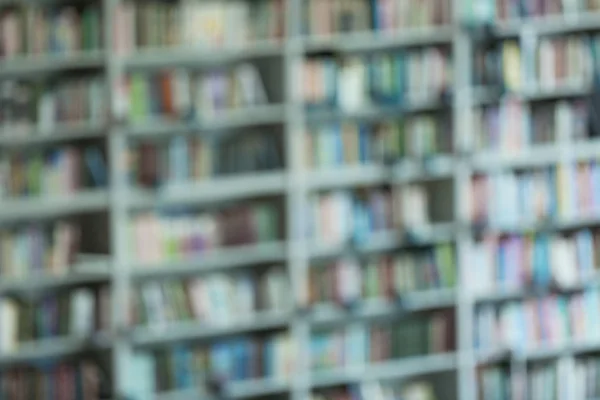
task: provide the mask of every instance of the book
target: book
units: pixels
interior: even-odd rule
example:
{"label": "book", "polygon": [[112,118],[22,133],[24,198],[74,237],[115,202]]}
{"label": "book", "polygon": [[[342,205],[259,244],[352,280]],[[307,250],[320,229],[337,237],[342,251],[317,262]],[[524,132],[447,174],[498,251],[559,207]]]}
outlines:
{"label": "book", "polygon": [[312,394],[311,400],[345,400],[349,399],[356,400],[393,400],[397,399],[410,400],[434,400],[438,398],[435,395],[432,383],[424,380],[420,381],[404,382],[400,384],[396,382],[373,382],[349,385],[349,387],[339,388],[324,389]]}
{"label": "book", "polygon": [[102,18],[101,7],[97,3],[76,8],[69,5],[62,5],[50,8],[46,5],[29,5],[25,7],[17,7],[4,10],[0,17],[0,26],[2,30],[0,37],[0,60],[8,60],[24,56],[57,55],[71,55],[83,52],[89,52],[101,50],[103,45]]}
{"label": "book", "polygon": [[454,288],[456,281],[456,260],[453,247],[449,244],[441,244],[429,249],[415,249],[391,255],[370,256],[360,261],[350,257],[345,257],[331,263],[313,265],[309,271],[309,277],[308,281],[311,304],[316,306],[324,304],[336,304],[343,305],[364,302],[368,304],[369,300],[395,301],[396,296],[409,295],[416,292],[448,288]]}
{"label": "book", "polygon": [[151,328],[173,323],[197,320],[204,324],[216,326],[244,321],[261,313],[282,313],[290,311],[291,304],[287,296],[291,289],[289,280],[282,268],[273,267],[260,274],[254,274],[243,272],[233,274],[213,273],[206,276],[196,277],[186,280],[173,280],[143,283],[136,288],[135,315],[134,324]]}
{"label": "book", "polygon": [[304,101],[309,110],[333,109],[351,113],[359,111],[369,106],[384,106],[409,107],[426,102],[437,102],[440,96],[451,84],[451,57],[447,48],[441,46],[405,50],[392,53],[376,53],[364,55],[356,55],[334,58],[327,56],[312,56],[305,61],[303,69],[303,93]]}
{"label": "book", "polygon": [[[399,320],[394,319],[366,324],[352,325],[345,327],[313,331],[311,337],[310,352],[311,368],[314,372],[325,371],[340,368],[348,368],[353,366],[397,360],[407,357],[413,357],[452,351],[454,347],[453,314],[442,310],[430,314],[418,315]],[[348,349],[356,349],[349,353]]]}

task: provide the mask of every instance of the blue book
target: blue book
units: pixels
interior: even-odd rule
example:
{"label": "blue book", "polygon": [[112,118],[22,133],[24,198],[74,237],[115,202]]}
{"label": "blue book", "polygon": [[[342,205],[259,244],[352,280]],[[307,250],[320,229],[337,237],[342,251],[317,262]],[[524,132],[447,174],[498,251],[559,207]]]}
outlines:
{"label": "blue book", "polygon": [[369,134],[367,127],[361,124],[359,127],[359,161],[362,163],[367,163],[370,157]]}
{"label": "blue book", "polygon": [[575,233],[575,238],[577,257],[579,263],[580,271],[583,274],[584,278],[591,276],[594,270],[593,249],[593,237],[591,232],[587,229]]}
{"label": "blue book", "polygon": [[274,375],[273,366],[273,340],[265,340],[263,347],[263,369],[264,377],[270,377]]}
{"label": "blue book", "polygon": [[193,360],[192,354],[190,350],[186,346],[180,345],[176,345],[173,351],[173,355],[174,363],[176,386],[180,389],[184,389],[189,388],[193,386],[193,380],[191,374],[191,368]]}
{"label": "blue book", "polygon": [[231,367],[231,348],[229,342],[221,342],[214,344],[211,348],[210,353],[210,357],[211,371],[215,374],[220,378],[227,378],[230,376],[232,368]]}
{"label": "blue book", "polygon": [[84,152],[84,160],[92,178],[92,182],[94,187],[105,187],[107,184],[107,172],[106,165],[103,158],[99,148],[95,147],[87,147]]}

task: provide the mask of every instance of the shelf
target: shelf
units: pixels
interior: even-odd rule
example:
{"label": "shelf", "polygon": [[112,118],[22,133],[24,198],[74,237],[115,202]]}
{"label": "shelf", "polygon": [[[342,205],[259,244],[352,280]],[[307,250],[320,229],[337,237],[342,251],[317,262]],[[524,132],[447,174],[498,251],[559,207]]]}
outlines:
{"label": "shelf", "polygon": [[42,75],[72,70],[98,69],[104,67],[106,62],[106,58],[103,51],[95,51],[91,52],[83,52],[74,54],[52,55],[38,55],[22,56],[8,60],[0,60],[0,78],[7,78],[34,75]]}
{"label": "shelf", "polygon": [[15,199],[1,200],[2,207],[0,211],[0,222],[4,223],[21,220],[25,220],[51,218],[84,213],[101,211],[107,209],[109,201],[109,196],[107,190],[87,190],[76,193],[60,196],[45,196],[33,198]]}
{"label": "shelf", "polygon": [[134,189],[128,200],[128,206],[135,209],[144,208],[203,204],[225,201],[232,201],[247,198],[270,195],[280,195],[285,192],[287,175],[282,172],[258,172],[212,178],[204,182],[174,184],[155,190]]}
{"label": "shelf", "polygon": [[318,305],[314,307],[312,312],[309,317],[309,322],[314,325],[346,324],[358,320],[368,319],[387,318],[391,317],[395,314],[399,314],[410,313],[425,310],[450,307],[456,305],[456,292],[452,289],[440,289],[404,294],[402,294],[402,303],[394,303],[390,301],[382,300],[367,300],[352,310],[344,310],[342,307],[334,305]]}
{"label": "shelf", "polygon": [[214,338],[218,338],[223,336],[286,328],[291,320],[291,314],[288,313],[262,312],[252,315],[248,315],[248,319],[242,320],[227,324],[210,324],[206,322],[198,321],[190,321],[171,323],[163,327],[138,327],[133,330],[132,339],[135,346],[142,347],[166,345],[173,342],[202,340]]}
{"label": "shelf", "polygon": [[[453,223],[438,223],[431,226],[413,230],[414,241],[410,243],[406,242],[403,235],[397,231],[390,231],[372,234],[366,241],[357,245],[353,250],[359,253],[372,253],[390,251],[400,248],[410,246],[425,246],[452,241],[455,237],[455,227]],[[319,258],[334,257],[348,252],[350,248],[343,244],[334,244],[314,243],[309,243],[309,254],[311,258]]]}
{"label": "shelf", "polygon": [[[284,393],[290,391],[290,382],[283,380],[279,380],[271,378],[266,378],[262,379],[254,379],[235,382],[230,382],[225,385],[225,395],[227,399],[262,398],[262,396],[266,396]],[[157,400],[184,400],[195,399],[204,394],[199,389],[191,389],[175,390],[165,393],[161,393],[153,398]],[[204,398],[210,399],[212,397],[206,396]]]}
{"label": "shelf", "polygon": [[68,357],[93,350],[105,350],[110,348],[112,344],[112,339],[110,335],[106,333],[100,333],[88,338],[65,337],[59,338],[45,339],[37,341],[19,344],[19,347],[13,352],[0,353],[0,366],[6,366],[31,362],[37,360],[43,360]]}
{"label": "shelf", "polygon": [[218,48],[206,48],[190,46],[186,47],[164,48],[153,48],[141,49],[130,55],[123,57],[123,64],[126,69],[149,69],[165,67],[199,67],[221,65],[256,59],[272,57],[283,56],[285,46],[282,41],[273,41],[265,41],[253,43],[243,46]]}
{"label": "shelf", "polygon": [[283,124],[285,121],[285,106],[278,104],[271,104],[223,112],[219,116],[201,121],[179,122],[160,118],[156,118],[147,122],[131,124],[125,129],[131,137],[166,137],[181,134],[205,134],[213,132],[225,131],[255,126]]}
{"label": "shelf", "polygon": [[566,33],[583,32],[591,30],[600,30],[600,13],[594,12],[582,12],[571,14],[518,19],[496,24],[496,34],[502,38],[506,38],[518,36],[526,29],[533,33],[541,35],[548,35]]}
{"label": "shelf", "polygon": [[585,341],[567,341],[561,344],[551,345],[543,345],[533,349],[511,350],[507,349],[480,351],[476,356],[478,364],[491,364],[506,361],[512,359],[523,362],[529,362],[542,360],[552,358],[557,358],[568,355],[577,355],[600,351],[600,340],[587,340]]}
{"label": "shelf", "polygon": [[565,98],[581,97],[589,95],[592,91],[591,82],[586,83],[582,82],[567,82],[563,83],[558,83],[553,87],[541,87],[533,84],[529,87],[525,87],[518,91],[512,91],[503,92],[497,87],[476,86],[472,88],[473,96],[473,105],[478,106],[487,105],[497,103],[501,99],[505,97],[513,97],[522,101],[529,102],[535,102],[546,101]]}
{"label": "shelf", "polygon": [[412,101],[406,104],[384,105],[370,105],[366,104],[358,110],[321,109],[320,107],[310,108],[305,112],[305,117],[308,124],[321,124],[337,122],[341,120],[351,120],[380,122],[381,119],[398,119],[402,118],[402,114],[409,113],[415,113],[439,110],[445,106],[437,95],[431,98],[424,98],[418,101]]}
{"label": "shelf", "polygon": [[341,368],[329,371],[321,371],[313,373],[311,379],[311,387],[314,388],[343,385],[351,383],[407,378],[415,376],[452,371],[457,368],[457,356],[453,353],[448,353],[444,354],[429,355],[407,358],[402,360],[351,367]]}
{"label": "shelf", "polygon": [[356,52],[385,50],[400,47],[442,45],[452,43],[453,35],[453,28],[448,26],[438,26],[436,27],[411,28],[395,31],[397,32],[377,32],[377,31],[336,34],[321,37],[315,36],[306,36],[302,40],[304,51],[310,53],[330,51],[339,52]]}
{"label": "shelf", "polygon": [[178,261],[168,262],[152,265],[134,264],[131,268],[132,279],[139,280],[153,279],[171,277],[182,277],[205,272],[230,270],[244,266],[256,264],[277,263],[281,263],[285,261],[287,252],[285,242],[271,242],[267,243],[263,243],[216,250],[207,253],[203,256],[201,255],[186,261]]}
{"label": "shelf", "polygon": [[492,172],[504,169],[518,169],[551,166],[558,163],[561,159],[563,152],[560,145],[553,143],[543,144],[533,145],[530,149],[516,150],[510,153],[506,150],[486,150],[481,152],[477,152],[470,160],[471,165],[475,172]]}
{"label": "shelf", "polygon": [[12,147],[27,146],[62,142],[103,137],[107,129],[103,124],[72,123],[68,124],[57,124],[55,128],[47,132],[44,132],[34,127],[19,129],[4,128],[0,129],[0,146],[7,147]]}
{"label": "shelf", "polygon": [[565,218],[550,219],[546,221],[524,221],[513,224],[500,224],[485,226],[483,230],[486,233],[502,234],[509,233],[522,233],[548,231],[554,231],[571,230],[600,225],[600,214],[596,215],[590,214],[591,215],[576,216]]}

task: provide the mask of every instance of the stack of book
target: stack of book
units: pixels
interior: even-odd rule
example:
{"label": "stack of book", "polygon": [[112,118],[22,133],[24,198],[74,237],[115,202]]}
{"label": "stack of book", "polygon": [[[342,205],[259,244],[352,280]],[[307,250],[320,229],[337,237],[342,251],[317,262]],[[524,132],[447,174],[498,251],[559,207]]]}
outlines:
{"label": "stack of book", "polygon": [[362,263],[351,257],[346,257],[328,265],[316,265],[311,268],[309,274],[309,284],[310,302],[316,305],[326,303],[351,303],[358,300],[366,301],[374,299],[392,299],[397,295],[407,294],[419,291],[452,288],[456,285],[456,261],[453,247],[449,243],[425,250],[407,252],[391,256],[376,256],[370,257]]}
{"label": "stack of book", "polygon": [[370,164],[383,162],[387,159],[397,159],[401,157],[421,158],[452,151],[452,142],[451,123],[445,115],[425,114],[407,116],[401,120],[385,120],[378,123],[358,123],[350,121],[342,123],[327,124],[313,127],[306,133],[307,166],[315,168],[323,168],[357,164]]}
{"label": "stack of book", "polygon": [[522,289],[531,285],[544,288],[552,284],[556,284],[566,287],[570,287],[583,284],[590,279],[595,278],[600,264],[600,233],[596,230],[583,229],[566,234],[542,234],[513,235],[501,237],[488,236],[473,246],[471,258],[478,267],[474,272],[472,281],[474,290],[479,293],[485,293],[491,290],[504,289]]}
{"label": "stack of book", "polygon": [[524,172],[499,172],[489,175],[475,177],[472,182],[471,201],[472,221],[486,223],[492,226],[510,226],[522,223],[529,223],[538,222],[554,218],[569,218],[579,216],[588,216],[596,214],[600,207],[600,189],[598,185],[600,181],[599,168],[595,161],[563,166],[531,169]]}
{"label": "stack of book", "polygon": [[396,0],[352,0],[348,1],[332,0],[306,0],[304,8],[304,31],[305,35],[326,36],[338,33],[365,32],[371,30],[385,32],[393,32],[410,28],[424,28],[450,24],[452,16],[451,0],[426,0],[415,2]]}
{"label": "stack of book", "polygon": [[360,241],[368,239],[373,233],[388,231],[394,227],[392,195],[389,191],[382,189],[370,189],[364,193],[345,191],[336,191],[328,193],[321,193],[313,194],[310,199],[309,230],[308,236],[317,243],[324,244],[342,244],[347,241],[353,239]]}
{"label": "stack of book", "polygon": [[45,363],[40,365],[13,367],[0,372],[0,398],[17,400],[51,398],[64,399],[79,399],[86,400],[99,399],[101,395],[101,386],[102,372],[95,361],[83,358],[80,362],[66,361]]}
{"label": "stack of book", "polygon": [[256,337],[242,337],[227,339],[222,339],[211,344],[201,345],[191,345],[181,344],[174,347],[156,351],[149,357],[144,357],[145,369],[153,370],[154,376],[145,377],[146,380],[154,380],[148,384],[157,392],[206,386],[208,380],[218,380],[222,382],[240,381],[265,378],[284,380],[289,378],[293,368],[295,352],[295,346],[288,334],[278,333],[266,336]]}
{"label": "stack of book", "polygon": [[137,292],[135,316],[135,323],[139,325],[148,325],[152,327],[163,327],[172,322],[183,321],[195,319],[207,324],[220,325],[253,318],[258,313],[280,312],[290,311],[289,299],[290,287],[288,278],[283,268],[273,268],[260,275],[245,273],[230,275],[217,273],[184,281],[176,281],[148,282],[141,285]]}
{"label": "stack of book", "polygon": [[215,117],[227,111],[238,110],[264,104],[268,102],[264,85],[257,68],[251,64],[240,64],[228,69],[220,69],[201,73],[182,69],[156,72],[138,72],[130,74],[127,81],[127,89],[129,101],[129,120],[134,123],[147,122],[158,119],[178,119],[192,116],[199,120]]}
{"label": "stack of book", "polygon": [[507,367],[499,365],[495,365],[493,366],[487,366],[481,369],[478,374],[479,387],[478,388],[478,399],[483,400],[492,400],[507,399],[514,398],[510,395],[514,392],[511,389],[510,373]]}
{"label": "stack of book", "polygon": [[566,35],[568,36],[548,37],[544,37],[540,39],[537,47],[537,67],[535,71],[539,85],[542,89],[550,90],[565,84],[574,85],[582,85],[591,83],[594,73],[592,51],[597,50],[590,46],[595,44],[589,37],[582,35]]}
{"label": "stack of book", "polygon": [[455,346],[454,333],[454,316],[452,310],[434,312],[428,315],[419,315],[411,316],[403,320],[394,320],[370,324],[357,323],[341,329],[313,332],[310,345],[311,359],[311,366],[313,370],[326,370],[334,368],[341,368],[368,363],[376,363],[409,357],[448,352],[453,350]]}
{"label": "stack of book", "polygon": [[102,46],[102,18],[100,5],[86,5],[80,8],[66,6],[50,9],[44,7],[31,5],[23,8],[16,8],[5,10],[0,16],[0,26],[2,30],[0,37],[0,59],[11,59],[19,56],[52,54],[57,55],[69,55],[81,52],[100,50]]}
{"label": "stack of book", "polygon": [[563,100],[554,102],[534,103],[529,106],[516,98],[508,96],[504,98],[496,105],[475,108],[473,115],[473,131],[475,135],[473,145],[474,150],[504,151],[508,153],[512,151],[530,149],[537,145],[557,143],[562,139],[584,140],[589,138],[587,122],[589,110],[586,103],[580,100],[571,101]]}
{"label": "stack of book", "polygon": [[280,40],[285,34],[284,17],[284,2],[280,0],[264,0],[254,1],[240,0],[225,2],[211,0],[202,2],[186,1],[170,3],[156,1],[140,3],[134,2],[122,2],[117,9],[116,18],[116,47],[121,51],[130,52],[136,49],[177,47],[179,46],[206,49],[238,47],[244,47],[260,41]]}
{"label": "stack of book", "polygon": [[398,399],[407,400],[435,400],[436,398],[432,385],[424,381],[422,382],[408,382],[401,385],[377,382],[371,382],[353,386],[347,389],[331,389],[324,391],[312,395],[311,400],[394,400]]}
{"label": "stack of book", "polygon": [[451,84],[452,75],[450,55],[446,49],[439,47],[431,47],[408,50],[395,53],[377,53],[363,56],[359,55],[350,56],[340,59],[324,57],[312,58],[305,61],[303,72],[304,80],[304,100],[307,105],[314,108],[336,108],[345,111],[360,111],[365,107],[371,105],[397,105],[437,101],[439,97]]}
{"label": "stack of book", "polygon": [[72,289],[66,292],[47,294],[40,298],[28,301],[19,302],[9,298],[0,299],[0,323],[3,328],[0,332],[0,352],[17,352],[20,344],[40,340],[61,337],[69,337],[86,338],[95,332],[104,331],[110,329],[110,298],[109,287],[103,286],[95,289],[89,288]]}
{"label": "stack of book", "polygon": [[575,342],[591,341],[600,339],[600,323],[597,317],[600,311],[600,298],[597,290],[591,289],[568,296],[555,295],[504,302],[498,305],[482,304],[475,312],[475,348],[484,351],[493,351],[510,349],[525,350],[534,350],[541,347],[558,347],[570,341]]}
{"label": "stack of book", "polygon": [[271,241],[279,239],[279,213],[272,203],[264,202],[239,206],[233,206],[220,211],[200,213],[186,212],[171,214],[159,214],[155,212],[145,212],[133,216],[130,222],[130,248],[133,259],[145,265],[155,263],[186,260],[223,247],[231,247]]}
{"label": "stack of book", "polygon": [[107,185],[107,172],[103,154],[97,146],[90,146],[84,149],[67,146],[41,150],[35,150],[23,152],[15,152],[0,156],[0,181],[6,185],[0,189],[0,197],[11,198],[45,196],[54,196],[72,194],[87,188],[101,188]]}
{"label": "stack of book", "polygon": [[0,279],[5,280],[22,279],[24,280],[36,275],[64,275],[68,273],[79,250],[80,232],[77,225],[63,221],[45,224],[40,223],[11,228],[5,227],[0,233]]}
{"label": "stack of book", "polygon": [[209,143],[196,136],[186,136],[178,135],[161,142],[146,141],[130,144],[129,149],[129,169],[130,183],[135,186],[146,187],[153,187],[200,181],[213,175],[213,153]]}
{"label": "stack of book", "polygon": [[53,134],[57,125],[74,124],[101,124],[107,120],[107,109],[105,101],[105,86],[102,78],[91,76],[82,78],[70,78],[53,83],[48,81],[32,81],[28,82],[8,80],[0,83],[0,101],[2,105],[0,109],[0,127],[5,135],[18,135],[29,132],[32,128],[37,128],[40,134]]}

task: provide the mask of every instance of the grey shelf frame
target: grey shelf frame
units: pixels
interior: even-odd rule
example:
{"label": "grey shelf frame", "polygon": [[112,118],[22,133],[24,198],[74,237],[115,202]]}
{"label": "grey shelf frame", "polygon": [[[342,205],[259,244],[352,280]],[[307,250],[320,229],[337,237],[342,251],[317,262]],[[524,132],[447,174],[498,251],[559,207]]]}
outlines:
{"label": "grey shelf frame", "polygon": [[[34,128],[12,135],[0,135],[0,147],[3,151],[26,146],[43,146],[67,140],[106,137],[110,172],[110,185],[107,190],[84,192],[73,196],[1,202],[0,223],[15,223],[85,212],[107,211],[109,216],[111,252],[106,264],[109,271],[0,283],[0,294],[13,291],[38,291],[93,282],[110,282],[112,286],[112,332],[100,336],[97,347],[113,351],[113,379],[116,395],[127,395],[131,356],[134,351],[179,340],[207,340],[216,336],[271,329],[288,329],[299,349],[309,349],[311,328],[323,324],[343,324],[432,308],[452,308],[456,314],[457,352],[311,373],[307,351],[300,351],[295,359],[295,373],[288,380],[268,379],[231,383],[227,388],[232,398],[253,398],[274,394],[287,394],[294,400],[306,400],[313,389],[373,380],[402,379],[439,372],[456,373],[457,399],[474,400],[477,392],[476,368],[481,363],[504,359],[507,352],[480,354],[473,347],[473,313],[477,302],[503,301],[523,294],[498,291],[481,295],[469,291],[472,266],[469,255],[474,240],[466,205],[470,176],[502,169],[559,164],[598,157],[600,140],[583,143],[564,140],[556,144],[537,147],[511,156],[472,151],[470,141],[473,131],[471,113],[474,107],[498,101],[496,89],[471,86],[472,43],[462,25],[463,11],[458,0],[454,0],[452,25],[431,29],[414,29],[386,34],[369,32],[323,38],[302,36],[302,6],[308,0],[285,0],[287,38],[280,42],[264,42],[245,48],[228,48],[217,52],[183,48],[141,50],[129,55],[118,54],[114,47],[114,18],[104,18],[105,50],[68,56],[38,56],[0,62],[0,79],[23,78],[72,70],[100,70],[106,77],[111,124],[58,126],[47,133]],[[416,244],[454,243],[458,252],[458,288],[405,295],[403,307],[390,303],[366,304],[358,310],[343,310],[335,306],[300,313],[307,305],[308,268],[312,260],[342,256],[345,246],[314,244],[304,235],[306,202],[311,192],[390,183],[395,185],[445,179],[454,182],[454,220],[421,231]],[[312,54],[331,51],[342,54],[362,53],[441,44],[452,49],[453,81],[451,104],[442,104],[438,98],[403,106],[367,107],[355,112],[310,112],[302,102],[303,61]],[[224,114],[206,121],[160,120],[142,124],[122,125],[116,89],[127,72],[174,67],[210,67],[231,63],[272,59],[282,63],[282,102]],[[287,266],[297,311],[269,316],[257,314],[257,319],[214,328],[193,322],[178,324],[161,331],[130,327],[128,312],[132,289],[145,280],[176,278],[270,263]],[[279,242],[216,251],[201,258],[153,265],[141,265],[130,259],[128,248],[128,216],[141,209],[231,201],[274,194],[285,198],[286,236]],[[287,167],[282,172],[218,178],[201,184],[166,187],[153,193],[130,186],[127,177],[126,155],[131,141],[167,138],[175,134],[208,135],[266,125],[281,126],[284,138]],[[426,163],[406,161],[389,170],[376,165],[354,166],[312,171],[304,165],[304,133],[313,124],[343,120],[373,121],[406,113],[436,110],[446,106],[452,107],[455,154],[439,156]],[[600,30],[600,13],[581,13],[560,17],[512,21],[497,28],[500,37],[521,40],[527,35],[548,35]],[[60,338],[24,345],[17,353],[0,354],[0,365],[10,365],[34,358],[72,355],[89,345],[89,339]],[[514,95],[528,102],[585,96],[590,89],[584,84],[549,89],[532,87]],[[519,357],[524,360],[567,357],[600,349],[600,342],[593,341],[522,352]],[[395,250],[407,245],[401,232],[384,232],[357,246],[357,251],[365,254]],[[551,221],[552,229],[571,229],[582,226],[600,225],[600,217]],[[198,395],[198,388],[156,395],[157,399],[189,399]],[[491,228],[501,232],[522,232],[548,227],[534,224],[523,224]],[[101,0],[104,16],[112,16],[120,0]],[[1,1],[0,6],[17,3],[31,4],[24,0]],[[599,285],[597,277],[586,284]]]}

